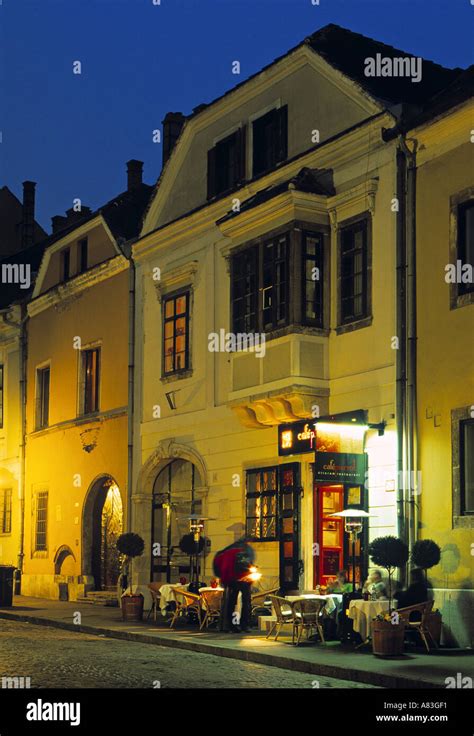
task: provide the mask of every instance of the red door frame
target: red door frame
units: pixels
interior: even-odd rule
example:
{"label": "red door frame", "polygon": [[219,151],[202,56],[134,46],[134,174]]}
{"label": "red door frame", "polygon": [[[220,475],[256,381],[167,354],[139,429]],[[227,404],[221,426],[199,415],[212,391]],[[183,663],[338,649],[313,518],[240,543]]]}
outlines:
{"label": "red door frame", "polygon": [[344,569],[344,522],[342,518],[340,520],[336,518],[332,519],[340,526],[340,534],[341,544],[337,547],[331,546],[323,547],[322,523],[324,518],[323,513],[323,496],[322,491],[332,489],[340,494],[342,501],[340,505],[340,510],[344,509],[344,485],[332,483],[315,483],[313,489],[313,538],[315,554],[313,556],[313,586],[325,584],[327,576],[323,576],[324,551],[334,551],[339,553],[339,559],[338,570]]}

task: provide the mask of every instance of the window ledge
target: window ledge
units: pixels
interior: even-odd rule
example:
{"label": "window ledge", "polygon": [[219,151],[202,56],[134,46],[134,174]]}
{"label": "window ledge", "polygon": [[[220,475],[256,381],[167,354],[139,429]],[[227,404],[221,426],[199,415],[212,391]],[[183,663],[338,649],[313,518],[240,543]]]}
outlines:
{"label": "window ledge", "polygon": [[453,516],[453,529],[474,529],[474,515],[464,515],[462,516]]}
{"label": "window ledge", "polygon": [[32,558],[44,559],[48,559],[49,557],[49,552],[47,551],[33,551],[32,556]]}
{"label": "window ledge", "polygon": [[271,330],[264,333],[266,341],[272,340],[292,334],[301,334],[328,337],[330,333],[329,329],[300,324],[293,324],[287,326]]}
{"label": "window ledge", "polygon": [[373,325],[372,324],[373,320],[373,316],[372,315],[356,321],[345,324],[340,325],[336,327],[336,334],[339,335],[347,333]]}
{"label": "window ledge", "polygon": [[178,371],[175,373],[160,377],[160,381],[164,384],[168,384],[180,380],[184,379],[189,378],[193,375],[193,369],[187,369],[182,371]]}
{"label": "window ledge", "polygon": [[450,299],[450,309],[452,310],[464,307],[474,303],[474,291],[465,294],[459,295],[457,293],[452,295]]}
{"label": "window ledge", "polygon": [[0,532],[0,538],[3,537],[8,537],[12,536],[12,532],[11,531],[9,532]]}

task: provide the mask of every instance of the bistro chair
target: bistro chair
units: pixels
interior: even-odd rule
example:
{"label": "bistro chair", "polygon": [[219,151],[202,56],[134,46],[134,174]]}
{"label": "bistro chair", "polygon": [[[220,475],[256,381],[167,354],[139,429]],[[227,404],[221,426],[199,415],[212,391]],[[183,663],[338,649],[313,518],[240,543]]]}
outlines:
{"label": "bistro chair", "polygon": [[156,623],[157,612],[160,605],[160,590],[162,583],[151,583],[147,586],[150,592],[152,599],[152,604],[149,611],[148,610],[147,620],[149,619],[151,614],[153,613],[153,618]]}
{"label": "bistro chair", "polygon": [[253,617],[256,611],[263,608],[267,608],[271,606],[271,596],[278,593],[280,587],[276,587],[270,589],[260,590],[251,594],[251,613]]}
{"label": "bistro chair", "polygon": [[272,625],[266,637],[268,639],[276,629],[276,633],[274,641],[276,641],[280,633],[282,627],[286,624],[294,624],[294,615],[292,606],[289,601],[282,597],[274,595],[270,595],[269,597],[271,601],[274,612],[275,610],[276,620]]}
{"label": "bistro chair", "polygon": [[223,590],[213,590],[211,591],[201,591],[201,605],[204,612],[204,617],[200,625],[200,630],[204,629],[204,626],[208,627],[213,621],[218,621],[221,617],[223,598]]}
{"label": "bistro chair", "polygon": [[[428,616],[431,613],[434,601],[429,601],[403,608],[397,610],[400,622],[403,622],[405,626],[405,631],[417,631],[421,638],[429,654],[430,648],[428,642],[428,637],[436,649],[437,645],[430,632],[426,624]],[[413,619],[411,615],[415,612],[419,613],[419,618]]]}
{"label": "bistro chair", "polygon": [[176,605],[170,624],[170,628],[172,628],[180,615],[188,615],[192,613],[196,615],[200,625],[201,623],[201,598],[200,596],[183,589],[175,588],[171,591]]}
{"label": "bistro chair", "polygon": [[303,598],[292,602],[294,615],[293,626],[293,644],[298,646],[300,642],[303,630],[307,631],[308,640],[312,629],[316,629],[323,644],[325,644],[324,632],[320,619],[322,615],[322,611],[325,605],[325,601],[313,599],[307,599]]}

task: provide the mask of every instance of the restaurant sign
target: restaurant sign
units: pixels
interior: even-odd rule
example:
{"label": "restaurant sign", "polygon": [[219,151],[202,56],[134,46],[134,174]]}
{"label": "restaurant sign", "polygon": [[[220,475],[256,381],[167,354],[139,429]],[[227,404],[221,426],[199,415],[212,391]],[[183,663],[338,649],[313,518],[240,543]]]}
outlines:
{"label": "restaurant sign", "polygon": [[330,482],[364,484],[365,480],[366,464],[366,453],[357,454],[353,453],[323,452],[315,452],[314,479],[317,482]]}
{"label": "restaurant sign", "polygon": [[280,456],[314,452],[316,446],[315,441],[315,427],[314,420],[304,420],[302,421],[279,425],[278,430],[279,452]]}

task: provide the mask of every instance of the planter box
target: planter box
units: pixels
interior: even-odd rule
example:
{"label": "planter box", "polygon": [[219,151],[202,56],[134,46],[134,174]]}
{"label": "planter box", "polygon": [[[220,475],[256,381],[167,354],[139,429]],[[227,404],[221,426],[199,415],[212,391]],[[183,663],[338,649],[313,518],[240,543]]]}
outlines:
{"label": "planter box", "polygon": [[397,656],[403,653],[404,649],[404,638],[405,628],[404,624],[393,624],[389,621],[376,621],[372,622],[372,641],[373,653],[378,656]]}
{"label": "planter box", "polygon": [[123,595],[121,599],[122,617],[123,621],[141,621],[143,617],[144,599],[143,594],[135,594],[133,595]]}

